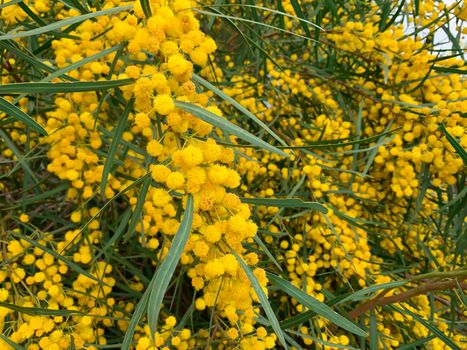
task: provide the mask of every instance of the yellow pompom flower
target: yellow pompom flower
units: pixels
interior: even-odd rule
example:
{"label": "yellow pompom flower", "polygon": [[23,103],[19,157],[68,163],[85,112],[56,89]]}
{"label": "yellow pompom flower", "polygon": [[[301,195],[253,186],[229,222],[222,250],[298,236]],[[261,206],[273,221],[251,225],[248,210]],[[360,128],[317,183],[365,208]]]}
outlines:
{"label": "yellow pompom flower", "polygon": [[153,139],[154,140],[149,141],[146,147],[146,150],[148,154],[154,157],[156,157],[162,154],[163,150],[163,145],[161,145],[158,141]]}
{"label": "yellow pompom flower", "polygon": [[185,182],[185,178],[183,174],[179,172],[172,172],[167,176],[166,181],[167,186],[171,189],[178,189],[183,186],[184,182]]}
{"label": "yellow pompom flower", "polygon": [[173,100],[171,96],[167,94],[160,94],[155,97],[153,101],[153,105],[154,109],[158,114],[163,115],[167,115],[172,112],[175,108],[175,105]]}

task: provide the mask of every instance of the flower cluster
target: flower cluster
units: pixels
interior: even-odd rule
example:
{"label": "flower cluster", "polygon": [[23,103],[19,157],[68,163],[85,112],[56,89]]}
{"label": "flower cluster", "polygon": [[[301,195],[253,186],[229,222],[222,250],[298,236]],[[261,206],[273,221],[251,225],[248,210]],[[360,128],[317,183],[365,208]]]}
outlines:
{"label": "flower cluster", "polygon": [[[392,21],[378,3],[350,1],[331,10],[314,0],[278,2],[277,9],[234,4],[212,6],[213,20],[203,28],[203,16],[209,14],[191,0],[28,1],[1,4],[0,18],[7,32],[32,29],[34,35],[0,41],[0,48],[8,51],[1,61],[1,85],[40,80],[49,87],[65,86],[62,91],[5,95],[1,103],[13,103],[46,130],[44,135],[6,114],[0,114],[0,158],[0,211],[7,213],[0,221],[0,349],[24,348],[28,350],[89,349],[122,346],[126,333],[134,332],[129,347],[138,350],[212,348],[258,350],[282,348],[282,341],[260,295],[267,296],[292,348],[334,349],[360,346],[362,338],[335,326],[329,318],[313,314],[302,295],[290,292],[295,286],[314,303],[324,302],[354,317],[359,301],[371,292],[354,296],[353,291],[377,285],[395,286],[382,292],[389,298],[417,286],[417,280],[403,285],[400,280],[435,270],[448,273],[463,263],[460,231],[466,226],[463,214],[465,166],[461,151],[467,147],[467,82],[461,73],[465,63],[455,55],[440,58],[418,35],[406,35],[407,27],[395,17]],[[462,329],[446,321],[466,310],[446,308],[454,294],[441,290],[431,296],[420,294],[394,303],[394,308],[373,307],[371,317],[362,317],[359,326],[371,331],[377,348],[394,349],[405,343],[425,343],[431,349],[448,348],[441,337],[433,338],[433,329],[460,347],[464,344]],[[175,245],[183,217],[191,217],[190,232],[167,290],[156,329],[138,310],[145,302],[152,278]],[[241,38],[252,41],[240,31],[224,41],[232,26],[239,29],[223,7],[245,14],[253,10],[257,27],[278,30],[254,35],[272,43],[255,45],[268,60],[234,51],[221,55]],[[419,13],[411,25],[435,31],[445,28],[441,15],[455,9],[460,22],[466,8],[437,1],[409,1],[408,11]],[[254,134],[285,151],[287,157],[243,144],[238,136]],[[246,109],[270,127],[259,132],[258,123],[244,116],[237,118],[238,111]],[[67,23],[62,33],[44,26],[51,20]],[[216,128],[233,122],[242,128],[242,133],[230,134],[236,128]],[[321,26],[310,26],[305,14],[313,15]],[[194,212],[187,212],[187,199],[193,199]],[[280,275],[286,288],[267,274]],[[433,320],[431,329],[424,326],[419,319]],[[235,99],[243,108],[233,105],[226,95]],[[214,90],[204,79],[220,84]],[[291,33],[294,40],[278,40]]]}

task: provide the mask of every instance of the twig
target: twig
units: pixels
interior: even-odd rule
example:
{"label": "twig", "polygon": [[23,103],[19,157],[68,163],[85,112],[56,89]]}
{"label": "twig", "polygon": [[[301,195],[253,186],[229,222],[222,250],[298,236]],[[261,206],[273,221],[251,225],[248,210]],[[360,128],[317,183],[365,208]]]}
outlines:
{"label": "twig", "polygon": [[[467,283],[462,283],[467,277],[464,270],[464,275],[458,279],[454,279],[438,282],[428,282],[411,289],[404,292],[386,297],[379,296],[371,300],[360,305],[349,313],[350,318],[355,318],[379,306],[403,302],[415,296],[425,294],[429,292],[446,290],[458,288],[467,289]],[[389,291],[385,290],[384,295]]]}

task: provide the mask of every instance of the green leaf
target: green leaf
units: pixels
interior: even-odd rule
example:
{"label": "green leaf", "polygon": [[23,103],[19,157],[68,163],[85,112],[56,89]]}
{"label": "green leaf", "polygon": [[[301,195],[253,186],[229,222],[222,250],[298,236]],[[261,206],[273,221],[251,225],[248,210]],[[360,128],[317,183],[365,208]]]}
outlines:
{"label": "green leaf", "polygon": [[464,163],[464,165],[467,165],[467,153],[463,148],[452,135],[449,134],[444,125],[445,124],[441,124],[440,127],[447,139],[462,159]]}
{"label": "green leaf", "polygon": [[13,141],[9,138],[6,132],[0,128],[0,138],[3,138],[7,147],[11,150],[16,157],[24,172],[31,176],[35,183],[39,183],[39,181],[36,175],[29,166],[27,162],[25,160],[21,152],[16,146]]}
{"label": "green leaf", "polygon": [[135,230],[137,224],[141,217],[143,206],[146,200],[146,195],[149,189],[151,182],[151,176],[148,176],[143,183],[141,190],[138,196],[137,202],[133,212],[129,226],[124,238],[124,241],[128,241],[133,234]]}
{"label": "green leaf", "polygon": [[249,279],[254,289],[270,323],[280,342],[285,349],[288,349],[285,339],[284,334],[281,328],[278,320],[270,304],[267,296],[264,292],[256,277],[251,270],[243,260],[234,250],[230,248],[232,254],[234,255]]}
{"label": "green leaf", "polygon": [[159,265],[154,276],[147,307],[149,325],[151,329],[151,334],[155,333],[157,329],[157,325],[161,306],[164,296],[170,281],[175,270],[190,234],[193,219],[194,209],[193,197],[190,194],[187,199],[185,213],[178,230],[172,242],[169,250],[164,260]]}
{"label": "green leaf", "polygon": [[104,90],[132,84],[135,81],[131,79],[122,79],[118,80],[106,80],[90,82],[61,82],[57,83],[41,82],[17,83],[0,85],[0,94],[14,94],[53,93],[82,92]]}
{"label": "green leaf", "polygon": [[127,104],[125,109],[119,119],[116,127],[115,127],[112,140],[108,153],[107,153],[102,175],[101,190],[101,194],[105,199],[105,190],[107,185],[108,177],[113,165],[116,152],[120,143],[121,138],[124,131],[126,127],[129,115],[133,107],[134,99],[131,99]]}
{"label": "green leaf", "polygon": [[283,271],[281,266],[280,265],[269,250],[266,245],[257,234],[256,236],[255,234],[254,239],[255,241],[259,246],[262,250],[274,264],[281,272]]}
{"label": "green leaf", "polygon": [[225,101],[229,103],[241,112],[259,125],[265,130],[273,137],[284,146],[288,146],[285,142],[264,123],[258,118],[234,99],[201,77],[193,73],[193,80],[197,82],[213,92]]}
{"label": "green leaf", "polygon": [[411,349],[413,350],[420,349],[420,347],[419,346],[437,337],[433,335],[431,335],[431,336],[420,339],[417,340],[409,344],[406,344],[399,347],[395,350],[407,350]]}
{"label": "green leaf", "polygon": [[13,0],[6,3],[2,4],[0,4],[0,10],[9,6],[17,4],[23,1],[24,0]]}
{"label": "green leaf", "polygon": [[94,216],[89,219],[85,224],[85,225],[80,228],[79,232],[77,232],[72,240],[66,244],[63,248],[63,250],[67,249],[71,244],[73,244],[74,240],[83,233],[85,229],[89,226],[92,221],[99,217],[102,212],[115,200],[121,196],[126,192],[133,188],[150,177],[150,173],[147,173],[133,182],[133,183],[129,185],[125,188],[116,194],[105,203]]}
{"label": "green leaf", "polygon": [[[132,210],[131,206],[130,206],[118,217],[121,218],[120,222],[117,228],[113,233],[110,239],[106,242],[105,241],[105,245],[101,250],[93,259],[91,263],[92,264],[99,259],[102,255],[107,253],[107,252],[113,244],[118,241],[123,234],[125,227],[126,227],[131,216]],[[145,181],[148,179],[147,177]]]}
{"label": "green leaf", "polygon": [[143,11],[146,17],[149,18],[152,16],[152,13],[150,5],[149,0],[140,0],[140,3]]}
{"label": "green leaf", "polygon": [[25,350],[24,347],[21,346],[14,342],[6,336],[0,333],[0,338],[15,349],[16,350]]}
{"label": "green leaf", "polygon": [[125,334],[121,347],[122,350],[130,350],[132,342],[136,327],[139,323],[145,311],[147,306],[150,293],[152,289],[153,284],[154,280],[153,279],[148,286],[141,299],[138,303],[133,314],[128,327]]}
{"label": "green leaf", "polygon": [[179,108],[194,115],[200,119],[214,126],[219,128],[224,131],[234,135],[254,145],[270,151],[285,157],[288,157],[288,154],[262,140],[225,119],[201,107],[188,103],[180,101],[175,101],[175,105]]}
{"label": "green leaf", "polygon": [[392,305],[391,304],[391,308],[403,314],[411,316],[413,319],[428,329],[442,341],[449,347],[454,350],[461,350],[459,346],[456,344],[438,328],[434,326],[434,324],[430,322],[428,322],[416,314],[405,308],[401,309]]}
{"label": "green leaf", "polygon": [[32,129],[36,131],[42,135],[47,135],[46,130],[28,115],[20,109],[6,100],[0,96],[0,111],[2,111],[25,124]]}
{"label": "green leaf", "polygon": [[321,302],[294,286],[289,282],[271,273],[267,273],[267,276],[274,285],[285,292],[285,293],[294,298],[300,303],[313,311],[327,319],[336,325],[346,330],[359,336],[368,336],[368,334],[356,325],[356,324],[340,315],[325,304]]}
{"label": "green leaf", "polygon": [[114,52],[120,49],[123,45],[116,45],[105,50],[100,51],[93,55],[87,57],[79,61],[67,66],[57,70],[42,80],[44,82],[52,80],[57,77],[61,77],[63,75],[68,72],[76,69],[90,62],[97,60]]}
{"label": "green leaf", "polygon": [[377,322],[375,313],[374,309],[370,309],[370,341],[369,346],[370,350],[378,350],[378,337]]}
{"label": "green leaf", "polygon": [[14,39],[36,35],[45,33],[59,29],[63,27],[75,24],[83,21],[87,19],[94,18],[100,16],[108,15],[124,11],[131,9],[134,5],[127,5],[125,6],[117,7],[95,12],[89,13],[82,15],[61,20],[51,24],[31,30],[21,32],[17,33],[11,33],[0,36],[0,40],[5,40]]}
{"label": "green leaf", "polygon": [[72,270],[89,278],[99,283],[100,284],[108,286],[105,282],[92,275],[77,264],[70,260],[69,260],[64,256],[50,249],[31,238],[27,236],[17,233],[12,234],[26,241],[35,247],[51,255],[58,260],[62,261],[66,265]]}
{"label": "green leaf", "polygon": [[336,305],[344,303],[351,301],[357,301],[362,300],[362,297],[364,297],[368,295],[368,294],[372,294],[380,290],[385,289],[390,289],[402,286],[408,283],[407,279],[401,281],[397,281],[380,284],[373,285],[367,288],[359,290],[347,296],[341,300],[336,303]]}
{"label": "green leaf", "polygon": [[17,312],[22,313],[33,316],[71,316],[78,315],[83,316],[88,314],[77,310],[49,309],[41,307],[26,307],[0,302],[0,306]]}
{"label": "green leaf", "polygon": [[255,205],[261,205],[270,207],[291,208],[304,208],[318,211],[325,214],[329,211],[321,204],[317,202],[306,202],[301,199],[297,198],[248,198],[242,197],[241,200],[244,203]]}
{"label": "green leaf", "polygon": [[[302,19],[305,19],[305,16],[299,3],[297,0],[292,0],[290,1],[297,16]],[[307,25],[304,21],[300,21],[300,23],[303,29],[309,38],[311,38],[311,33]]]}
{"label": "green leaf", "polygon": [[87,13],[89,12],[87,8],[84,7],[86,3],[83,0],[83,4],[79,3],[81,2],[77,0],[58,0],[70,8],[73,8],[80,11],[82,13]]}

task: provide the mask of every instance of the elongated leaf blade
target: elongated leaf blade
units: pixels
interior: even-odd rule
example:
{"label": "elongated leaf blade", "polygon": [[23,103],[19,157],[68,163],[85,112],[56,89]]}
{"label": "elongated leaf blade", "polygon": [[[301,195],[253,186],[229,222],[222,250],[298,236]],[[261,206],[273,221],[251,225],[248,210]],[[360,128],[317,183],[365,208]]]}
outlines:
{"label": "elongated leaf blade", "polygon": [[63,256],[64,255],[59,254],[27,236],[15,233],[15,235],[22,239],[26,241],[33,246],[51,255],[58,260],[62,261],[65,264],[71,269],[76,272],[85,276],[103,285],[109,285],[96,277],[92,275],[77,264]]}
{"label": "elongated leaf blade", "polygon": [[449,347],[454,350],[461,350],[461,348],[455,343],[438,328],[431,322],[426,321],[426,320],[409,310],[405,308],[402,309],[394,306],[391,307],[400,313],[411,316],[414,320],[421,324],[428,329],[441,340]]}
{"label": "elongated leaf blade", "polygon": [[350,301],[354,301],[361,300],[362,297],[373,293],[383,289],[394,288],[402,286],[408,283],[406,279],[401,281],[397,281],[380,284],[373,285],[367,288],[357,291],[337,302],[336,305],[344,303]]}
{"label": "elongated leaf blade", "polygon": [[262,140],[225,119],[201,107],[188,103],[180,101],[175,101],[175,105],[179,108],[194,115],[200,119],[208,123],[240,138],[254,145],[285,157],[288,157],[288,154]]}
{"label": "elongated leaf blade", "polygon": [[11,346],[16,350],[24,350],[24,347],[21,346],[14,342],[9,338],[2,334],[0,334],[0,339],[1,339],[9,345]]}
{"label": "elongated leaf blade", "polygon": [[108,9],[100,11],[93,12],[78,16],[69,18],[55,22],[45,26],[30,30],[17,33],[11,33],[0,36],[0,40],[6,40],[32,36],[41,34],[56,30],[66,26],[72,25],[83,21],[88,19],[111,14],[117,13],[131,9],[134,5],[125,5],[127,6],[122,6]]}
{"label": "elongated leaf blade", "polygon": [[123,340],[121,350],[130,350],[132,342],[136,327],[140,321],[147,307],[148,302],[150,294],[154,281],[151,281],[138,304],[137,305],[130,321],[130,323],[127,329]]}
{"label": "elongated leaf blade", "polygon": [[161,306],[165,293],[187,242],[191,229],[194,211],[194,205],[192,196],[189,195],[186,203],[186,207],[184,216],[177,232],[172,242],[169,250],[165,258],[159,266],[154,276],[147,308],[149,325],[151,329],[151,335],[156,332],[159,315]]}
{"label": "elongated leaf blade", "polygon": [[297,198],[248,198],[242,197],[241,200],[244,203],[255,205],[262,205],[271,207],[290,208],[302,208],[316,210],[325,214],[329,211],[321,204],[317,202],[307,202]]}
{"label": "elongated leaf blade", "polygon": [[107,185],[108,177],[114,163],[114,158],[122,137],[123,132],[127,124],[128,117],[132,109],[134,103],[134,99],[131,99],[127,104],[125,109],[119,119],[116,127],[113,134],[113,138],[107,155],[103,170],[101,186],[101,193],[104,198],[105,196],[105,190]]}
{"label": "elongated leaf blade", "polygon": [[60,83],[42,82],[16,83],[0,85],[0,94],[22,94],[45,93],[56,93],[79,92],[93,91],[104,90],[132,84],[134,81],[131,79],[122,79],[118,80],[106,80],[90,82],[58,82]]}
{"label": "elongated leaf blade", "polygon": [[3,139],[6,145],[13,153],[16,157],[20,165],[23,169],[25,173],[26,173],[33,179],[35,183],[39,183],[39,179],[37,177],[35,173],[31,168],[28,163],[23,156],[22,152],[18,149],[13,141],[9,138],[7,133],[5,131],[0,128],[0,138]]}
{"label": "elongated leaf blade", "polygon": [[47,135],[47,131],[27,114],[17,107],[6,100],[0,96],[0,110],[25,124],[29,127],[42,135]]}
{"label": "elongated leaf blade", "polygon": [[149,0],[140,0],[140,3],[144,13],[147,18],[150,18],[152,15],[152,13],[150,5]]}
{"label": "elongated leaf blade", "polygon": [[445,135],[447,139],[462,159],[464,163],[464,165],[467,165],[467,153],[464,149],[452,135],[448,132],[443,124],[442,125],[441,123],[440,128]]}
{"label": "elongated leaf blade", "polygon": [[193,80],[202,85],[217,95],[225,101],[229,103],[246,116],[262,127],[265,130],[273,137],[284,146],[288,146],[285,142],[264,123],[247,109],[239,103],[234,99],[198,75],[193,74]]}
{"label": "elongated leaf blade", "polygon": [[138,223],[140,219],[144,203],[146,199],[146,195],[149,189],[151,182],[151,178],[149,175],[144,181],[140,191],[136,205],[134,209],[128,229],[124,237],[124,241],[128,241],[133,234]]}
{"label": "elongated leaf blade", "polygon": [[270,323],[280,342],[286,350],[288,348],[284,334],[280,326],[280,324],[270,304],[267,296],[264,292],[256,277],[251,270],[243,260],[236,252],[231,249],[231,253],[235,256],[251,283],[258,297],[263,308]]}
{"label": "elongated leaf blade", "polygon": [[368,334],[354,323],[340,315],[325,304],[312,297],[296,287],[289,282],[271,273],[267,273],[269,280],[277,287],[285,292],[285,293],[294,298],[300,303],[340,327],[359,336],[368,336]]}

